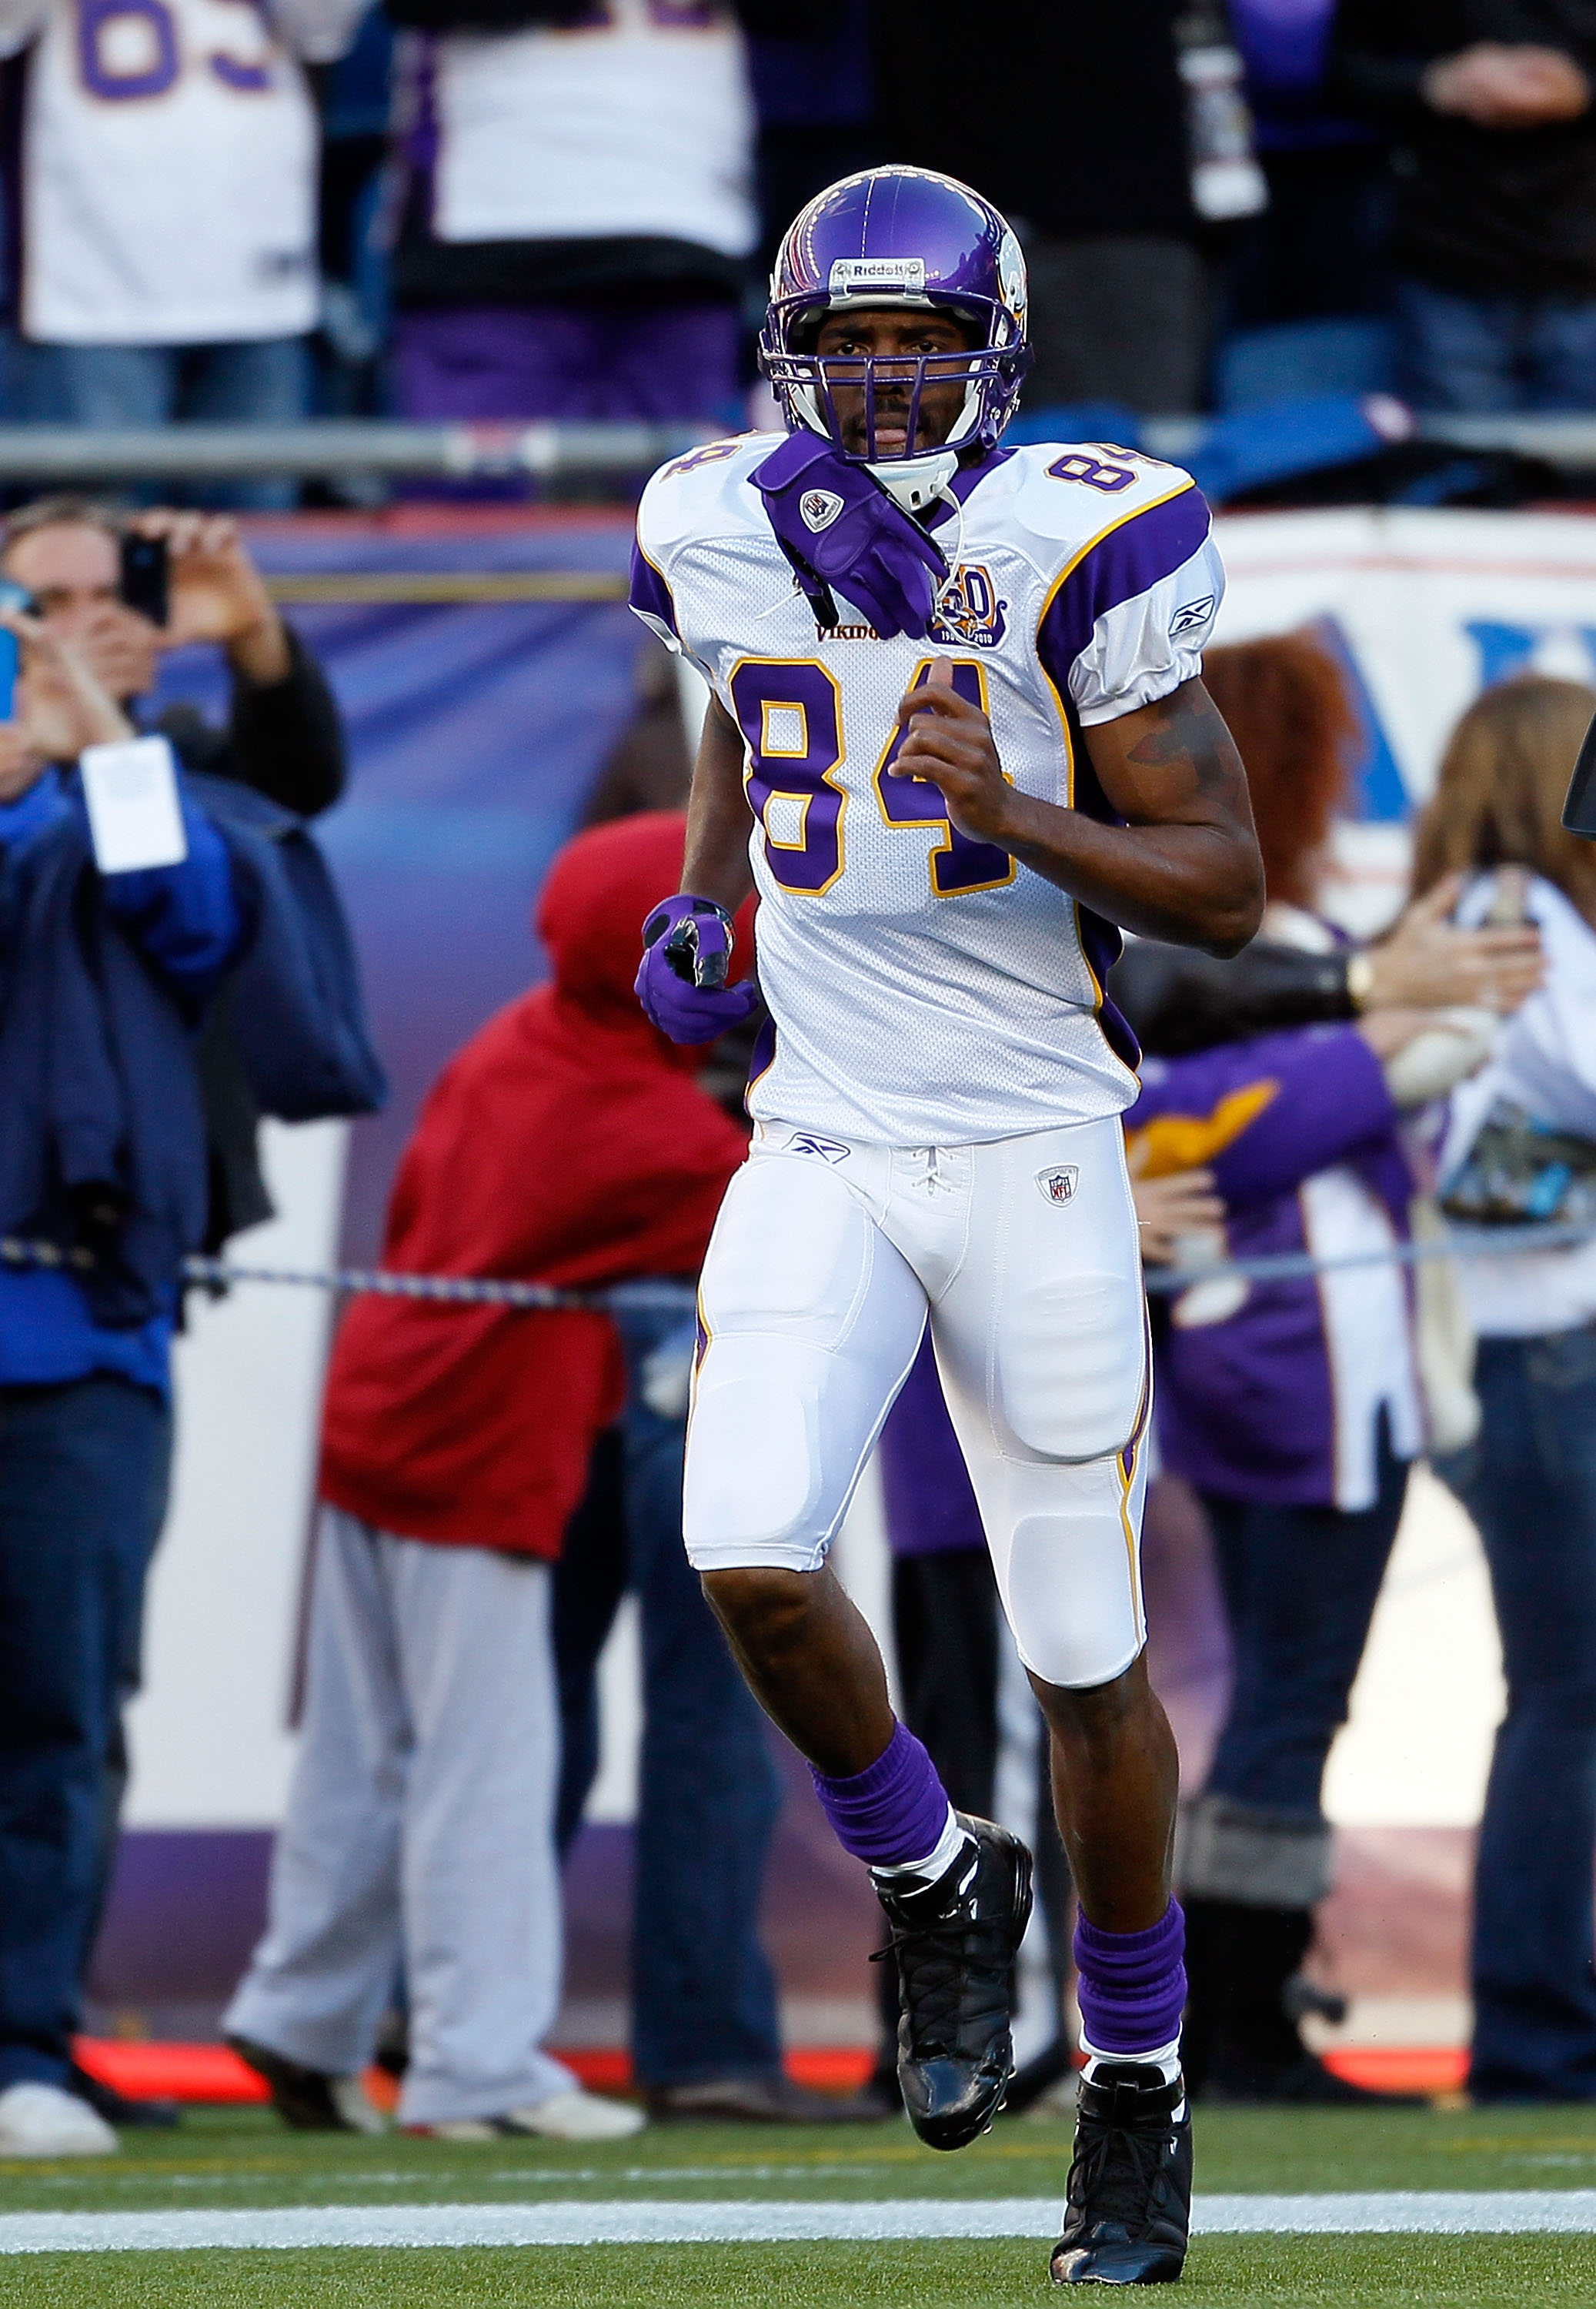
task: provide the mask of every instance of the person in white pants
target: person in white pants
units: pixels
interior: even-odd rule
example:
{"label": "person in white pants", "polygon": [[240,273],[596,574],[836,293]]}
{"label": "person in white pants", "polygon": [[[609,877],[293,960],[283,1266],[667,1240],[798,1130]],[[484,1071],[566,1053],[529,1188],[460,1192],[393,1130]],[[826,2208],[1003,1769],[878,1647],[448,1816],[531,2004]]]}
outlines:
{"label": "person in white pants", "polygon": [[[332,2128],[371,2121],[358,2082],[401,1962],[409,1989],[411,2058],[399,2114],[406,2126],[467,2139],[515,2131],[577,2140],[622,2136],[643,2123],[637,2108],[583,2094],[541,2047],[559,1999],[561,1922],[552,1833],[558,1734],[549,1625],[549,1572],[588,1485],[593,1447],[626,1403],[626,1362],[614,1319],[595,1306],[525,1311],[361,1294],[344,1313],[332,1350],[323,1414],[319,1491],[326,1510],[314,1586],[304,1744],[274,1866],[270,1925],[226,2024],[289,2123]],[[720,1198],[746,1143],[635,1005],[636,924],[654,889],[680,871],[686,824],[680,813],[648,812],[579,835],[553,864],[539,900],[537,928],[554,975],[485,1022],[435,1083],[395,1177],[382,1256],[393,1272],[523,1277],[583,1291],[697,1272]]]}
{"label": "person in white pants", "polygon": [[635,2108],[583,2094],[572,2072],[541,2049],[560,1994],[561,1907],[551,1829],[559,1739],[548,1627],[550,1568],[540,1560],[487,1548],[427,1544],[378,1531],[328,1507],[317,1537],[302,1743],[273,1866],[269,1927],[225,2019],[226,2032],[261,2066],[260,2054],[332,2081],[334,2120],[366,2129],[373,2116],[356,2080],[369,2058],[402,1962],[409,1993],[410,2055],[397,2115],[401,2125],[458,2140],[523,2131],[557,2138],[621,2137],[643,2123]]}

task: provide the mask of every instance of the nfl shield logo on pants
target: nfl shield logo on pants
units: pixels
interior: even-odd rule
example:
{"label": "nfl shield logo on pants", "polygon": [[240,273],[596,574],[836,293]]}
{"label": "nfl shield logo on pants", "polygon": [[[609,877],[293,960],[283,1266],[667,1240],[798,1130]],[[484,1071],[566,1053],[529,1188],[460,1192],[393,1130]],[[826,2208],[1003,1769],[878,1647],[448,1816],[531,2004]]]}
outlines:
{"label": "nfl shield logo on pants", "polygon": [[1037,1173],[1037,1183],[1047,1198],[1054,1204],[1065,1204],[1072,1198],[1076,1188],[1079,1174],[1078,1166],[1066,1165]]}

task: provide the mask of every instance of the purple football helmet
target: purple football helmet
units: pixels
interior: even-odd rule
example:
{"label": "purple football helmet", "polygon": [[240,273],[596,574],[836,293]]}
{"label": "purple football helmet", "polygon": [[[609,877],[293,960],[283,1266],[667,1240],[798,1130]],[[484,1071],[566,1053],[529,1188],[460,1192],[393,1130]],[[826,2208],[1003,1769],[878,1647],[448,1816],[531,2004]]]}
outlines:
{"label": "purple football helmet", "polygon": [[[1026,341],[1026,268],[1017,238],[997,210],[954,178],[913,167],[883,167],[846,177],[812,199],[789,228],[776,260],[761,350],[762,362],[792,430],[803,426],[824,437],[849,461],[888,469],[927,461],[927,452],[915,450],[920,401],[927,384],[958,380],[966,385],[965,402],[937,463],[950,467],[957,461],[945,452],[995,444],[1014,413],[1030,355]],[[975,331],[971,350],[883,358],[818,357],[814,348],[824,314],[885,306],[951,312]],[[877,368],[910,385],[904,449],[876,451]],[[866,445],[861,452],[845,448],[833,389],[864,387]]]}

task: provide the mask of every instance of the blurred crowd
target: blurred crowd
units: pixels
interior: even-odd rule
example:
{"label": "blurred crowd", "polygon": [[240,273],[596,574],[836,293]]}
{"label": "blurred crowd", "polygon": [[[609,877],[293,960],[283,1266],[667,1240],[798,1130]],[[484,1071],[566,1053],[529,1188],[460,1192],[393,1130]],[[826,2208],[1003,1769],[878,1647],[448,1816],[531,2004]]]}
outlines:
{"label": "blurred crowd", "polygon": [[[1017,221],[1031,266],[1036,363],[1027,405],[1161,413],[1238,409],[1328,391],[1393,392],[1422,410],[1596,409],[1596,33],[1578,0],[1015,0],[990,40],[945,0],[287,0],[244,15],[212,0],[0,0],[6,266],[0,419],[112,428],[182,420],[285,424],[315,411],[436,419],[648,419],[741,424],[754,408],[753,328],[775,241],[804,199],[851,168],[910,160],[971,180]],[[233,483],[230,503],[282,504],[287,483]]]}

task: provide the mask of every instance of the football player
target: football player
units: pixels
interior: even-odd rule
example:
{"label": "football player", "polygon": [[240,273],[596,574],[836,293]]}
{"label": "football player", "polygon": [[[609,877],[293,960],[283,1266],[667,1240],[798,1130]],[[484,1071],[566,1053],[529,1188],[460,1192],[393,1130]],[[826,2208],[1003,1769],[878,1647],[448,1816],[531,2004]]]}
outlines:
{"label": "football player", "polygon": [[954,1814],[925,1750],[894,1717],[872,1636],[826,1565],[827,1551],[927,1321],[1014,1637],[1050,1726],[1057,1813],[1081,1898],[1075,1945],[1086,2061],[1056,2280],[1148,2283],[1178,2277],[1186,2244],[1192,2150],[1178,2056],[1184,1922],[1169,1887],[1178,1764],[1167,1719],[1147,1681],[1138,1554],[1149,1384],[1144,1307],[1119,1114],[1135,1095],[1135,1044],[1101,992],[1119,929],[1230,955],[1257,927],[1264,887],[1240,761],[1198,675],[1224,582],[1203,500],[1186,473],[1108,445],[1001,446],[1026,364],[1025,270],[1015,236],[986,201],[947,177],[893,167],[844,179],[803,210],[779,253],[762,351],[789,433],[713,443],[662,468],[641,504],[632,605],[713,689],[694,773],[683,889],[650,914],[638,990],[650,1017],[677,1041],[706,1040],[748,1013],[755,991],[728,980],[734,912],[756,887],[759,987],[770,1009],[748,1091],[755,1140],[725,1199],[706,1262],[683,1517],[688,1551],[755,1693],[807,1758],[839,1839],[873,1872],[902,1977],[899,2080],[919,2137],[953,2149],[990,2124],[1009,2080],[1011,1966],[1030,1911],[1030,1854],[992,1823]]}

